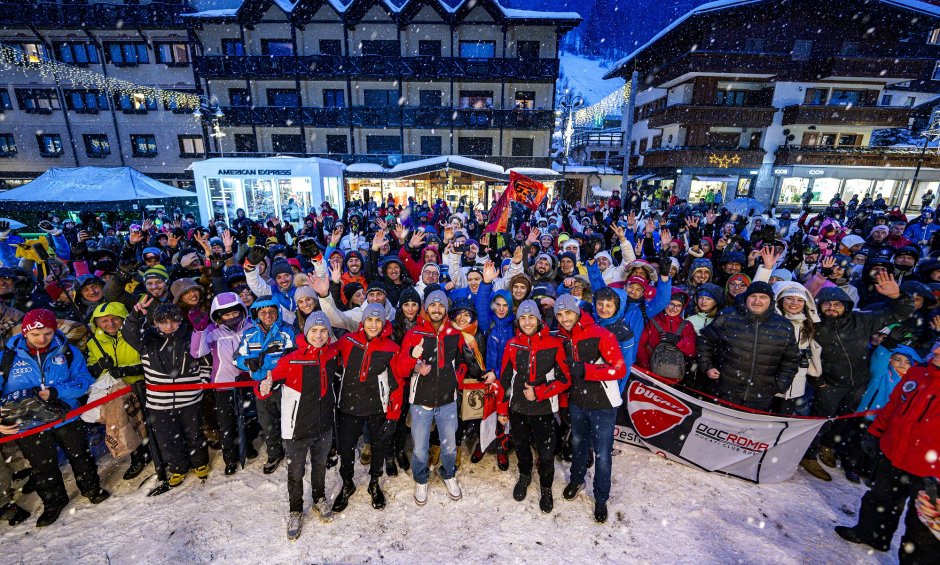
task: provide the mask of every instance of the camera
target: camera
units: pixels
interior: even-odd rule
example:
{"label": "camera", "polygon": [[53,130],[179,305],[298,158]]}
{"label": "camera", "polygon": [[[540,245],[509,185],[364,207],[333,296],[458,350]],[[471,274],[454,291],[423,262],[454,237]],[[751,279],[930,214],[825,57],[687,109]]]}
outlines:
{"label": "camera", "polygon": [[799,368],[804,369],[809,369],[809,349],[801,349],[800,352]]}

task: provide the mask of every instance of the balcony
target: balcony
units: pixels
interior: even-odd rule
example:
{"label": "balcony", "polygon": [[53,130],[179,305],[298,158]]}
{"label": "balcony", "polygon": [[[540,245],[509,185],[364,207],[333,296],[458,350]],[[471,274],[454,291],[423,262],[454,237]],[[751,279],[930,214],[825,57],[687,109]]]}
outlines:
{"label": "balcony", "polygon": [[499,129],[522,130],[548,130],[554,128],[554,112],[550,110],[527,110],[455,109],[444,107],[375,107],[357,106],[350,108],[286,107],[267,106],[263,107],[238,107],[228,106],[221,108],[225,115],[223,122],[225,126],[252,125],[279,127],[294,126],[327,127],[345,127],[352,126],[368,128],[402,127],[424,129]]}
{"label": "balcony", "polygon": [[650,150],[643,153],[644,159],[643,168],[697,168],[724,169],[728,168],[735,169],[760,167],[765,153],[763,150],[754,150],[739,148],[676,147]]}
{"label": "balcony", "polygon": [[[777,149],[776,154],[775,165],[781,166],[788,165],[851,166],[876,167],[916,167],[922,150],[916,148],[906,149],[875,147],[842,148],[811,146],[782,146]],[[940,168],[940,154],[935,150],[928,150],[924,157],[924,162],[923,166],[931,168]]]}
{"label": "balcony", "polygon": [[156,2],[138,5],[97,3],[81,4],[65,4],[54,2],[34,2],[30,3],[0,2],[0,25],[6,28],[17,27],[33,27],[50,29],[71,28],[114,28],[118,26],[129,27],[166,28],[183,27],[179,14],[195,11],[182,3],[175,4]]}
{"label": "balcony", "polygon": [[194,71],[203,79],[285,78],[314,79],[318,78],[357,79],[380,78],[417,79],[469,79],[483,81],[512,80],[523,80],[541,82],[554,82],[558,76],[559,62],[555,59],[537,59],[529,60],[502,58],[482,59],[420,57],[356,57],[321,55],[305,55],[281,57],[259,56],[199,56],[194,59]]}
{"label": "balcony", "polygon": [[687,74],[719,74],[726,77],[772,77],[779,73],[781,69],[791,63],[791,53],[769,53],[697,50],[683,54],[665,63],[654,71],[655,79],[651,85],[659,87]]}
{"label": "balcony", "polygon": [[706,124],[717,127],[763,128],[771,125],[776,108],[770,107],[758,107],[711,105],[698,105],[681,104],[666,107],[649,116],[649,127],[658,128],[673,124]]}
{"label": "balcony", "polygon": [[[399,162],[406,163],[441,156],[439,155],[397,155],[374,154],[296,153],[258,152],[235,152],[227,151],[221,154],[210,150],[206,155],[207,158],[224,156],[229,157],[270,157],[279,156],[318,157],[342,162],[346,164],[361,163],[377,164],[390,167]],[[500,166],[506,169],[523,167],[542,168],[551,168],[552,161],[550,157],[526,157],[466,155],[471,158]]]}
{"label": "balcony", "polygon": [[906,127],[912,108],[906,107],[808,105],[792,105],[784,108],[782,124],[787,125],[804,124],[827,125],[866,126],[883,128]]}
{"label": "balcony", "polygon": [[926,78],[934,64],[934,60],[925,58],[868,57],[864,56],[836,56],[829,59],[819,74],[828,78],[871,78],[888,81],[899,81]]}

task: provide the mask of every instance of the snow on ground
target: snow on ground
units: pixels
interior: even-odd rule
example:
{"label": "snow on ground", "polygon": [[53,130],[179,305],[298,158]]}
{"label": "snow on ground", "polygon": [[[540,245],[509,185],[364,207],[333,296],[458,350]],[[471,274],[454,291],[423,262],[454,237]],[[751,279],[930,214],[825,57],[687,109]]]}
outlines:
{"label": "snow on ground", "polygon": [[607,80],[602,79],[603,75],[610,70],[612,62],[593,59],[569,53],[560,53],[560,65],[564,76],[557,81],[560,92],[567,86],[574,93],[583,97],[587,105],[594,104],[600,101],[613,92],[623,87],[624,83],[623,79],[619,78]]}
{"label": "snow on ground", "polygon": [[[41,531],[33,527],[40,503],[34,493],[22,501],[34,513],[28,522],[14,528],[0,525],[0,562],[9,563],[249,563],[323,562],[342,563],[696,563],[851,564],[894,563],[899,535],[889,555],[841,541],[831,530],[837,524],[852,524],[864,488],[846,482],[841,474],[831,483],[823,483],[800,470],[793,480],[779,485],[759,485],[670,463],[640,448],[624,446],[614,458],[613,492],[608,524],[593,523],[593,502],[583,491],[574,502],[561,497],[568,466],[556,463],[555,510],[547,516],[538,509],[537,480],[530,488],[528,498],[520,504],[510,497],[516,476],[514,457],[510,472],[499,472],[491,455],[475,466],[466,457],[458,475],[464,491],[463,501],[449,501],[440,478],[432,478],[429,503],[422,509],[414,504],[411,474],[383,479],[389,505],[382,511],[372,510],[366,490],[368,469],[356,463],[358,489],[347,509],[330,524],[321,523],[314,512],[306,514],[301,538],[293,543],[285,538],[287,502],[285,465],[268,477],[261,472],[263,455],[233,477],[222,476],[221,453],[214,453],[213,472],[204,485],[190,475],[180,487],[155,499],[144,496],[152,480],[139,489],[140,478],[128,483],[120,479],[127,463],[102,462],[101,475],[114,496],[96,507],[77,495],[73,481],[66,479],[74,500],[55,524]],[[340,481],[336,468],[328,470],[327,485],[332,497],[339,491]]]}

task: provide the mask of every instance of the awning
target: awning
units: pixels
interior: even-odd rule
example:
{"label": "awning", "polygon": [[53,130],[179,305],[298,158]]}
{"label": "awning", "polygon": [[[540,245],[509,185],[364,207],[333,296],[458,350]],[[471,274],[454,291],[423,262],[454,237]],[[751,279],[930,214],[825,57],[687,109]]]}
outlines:
{"label": "awning", "polygon": [[704,182],[734,182],[738,180],[737,177],[725,176],[713,176],[695,175],[693,180],[698,180]]}
{"label": "awning", "polygon": [[632,176],[627,180],[632,181],[639,181],[646,180],[653,176],[652,174],[646,174],[644,175],[638,175]]}
{"label": "awning", "polygon": [[597,196],[602,197],[612,197],[612,190],[606,190],[601,187],[597,185],[591,187],[592,193]]}

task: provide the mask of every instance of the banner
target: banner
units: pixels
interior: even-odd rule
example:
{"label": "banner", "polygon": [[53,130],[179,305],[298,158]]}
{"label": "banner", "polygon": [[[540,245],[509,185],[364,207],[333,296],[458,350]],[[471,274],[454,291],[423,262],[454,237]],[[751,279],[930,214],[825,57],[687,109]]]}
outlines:
{"label": "banner", "polygon": [[625,418],[618,422],[614,440],[645,447],[665,458],[707,471],[723,473],[758,483],[778,483],[791,479],[802,457],[820,429],[828,420],[824,418],[803,418],[768,415],[737,410],[695,398],[633,368],[625,392]]}
{"label": "banner", "polygon": [[488,215],[487,225],[483,233],[499,233],[504,232],[508,229],[509,219],[511,212],[511,202],[517,202],[533,211],[537,210],[549,191],[544,184],[529,178],[514,171],[510,171],[510,182]]}

